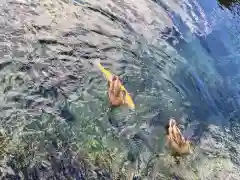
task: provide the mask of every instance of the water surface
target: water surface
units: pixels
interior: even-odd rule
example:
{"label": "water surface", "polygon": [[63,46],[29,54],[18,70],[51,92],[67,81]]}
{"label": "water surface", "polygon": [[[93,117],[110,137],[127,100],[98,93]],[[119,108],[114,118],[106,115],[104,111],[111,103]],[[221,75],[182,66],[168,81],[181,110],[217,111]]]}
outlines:
{"label": "water surface", "polygon": [[[108,149],[115,158],[114,163],[120,169],[131,169],[125,164],[130,164],[133,172],[146,179],[167,179],[171,178],[196,179],[237,179],[239,162],[238,127],[239,109],[238,54],[238,5],[228,7],[220,6],[215,0],[207,1],[184,0],[176,1],[127,0],[113,1],[109,0],[75,1],[56,0],[30,1],[20,0],[16,1],[4,0],[0,2],[1,19],[0,38],[1,38],[0,51],[1,62],[0,67],[1,129],[3,149],[1,163],[2,174],[5,178],[32,179],[48,178],[65,179],[71,177],[77,179],[97,178],[99,176],[110,179],[107,175],[87,172],[82,168],[80,157],[83,149],[93,154],[92,161],[97,153],[104,154]],[[166,155],[163,138],[164,134],[163,127],[170,117],[176,118],[187,136],[191,137],[196,147],[193,155],[187,157],[179,167]],[[107,69],[123,78],[126,87],[133,97],[137,108],[133,111],[123,107],[110,111],[106,94],[107,81],[93,64],[98,58]],[[161,154],[158,159],[155,154]]]}

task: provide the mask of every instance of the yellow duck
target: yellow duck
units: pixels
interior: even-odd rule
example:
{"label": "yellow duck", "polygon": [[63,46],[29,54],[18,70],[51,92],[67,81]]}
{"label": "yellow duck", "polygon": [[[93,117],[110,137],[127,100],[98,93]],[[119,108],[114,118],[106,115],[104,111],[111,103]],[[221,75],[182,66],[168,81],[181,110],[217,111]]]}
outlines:
{"label": "yellow duck", "polygon": [[192,151],[191,145],[192,145],[190,141],[185,139],[181,133],[181,132],[177,125],[175,120],[171,118],[169,121],[169,123],[165,126],[166,134],[166,145],[169,149],[171,152],[172,156],[177,157],[181,157],[189,154],[193,152]]}
{"label": "yellow duck", "polygon": [[98,60],[94,62],[102,72],[106,78],[108,82],[108,96],[111,106],[116,106],[127,105],[129,108],[134,109],[135,109],[135,105],[131,97],[128,92],[122,84],[122,83],[119,78],[119,77],[113,74],[109,71],[104,68],[101,64],[99,60]]}

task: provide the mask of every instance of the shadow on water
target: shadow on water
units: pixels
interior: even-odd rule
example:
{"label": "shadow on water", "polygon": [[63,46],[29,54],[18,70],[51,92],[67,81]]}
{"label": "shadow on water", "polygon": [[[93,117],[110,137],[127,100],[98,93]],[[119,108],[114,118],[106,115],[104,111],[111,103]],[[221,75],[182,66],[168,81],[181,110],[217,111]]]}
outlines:
{"label": "shadow on water", "polygon": [[[205,26],[206,19],[202,10],[196,1],[187,2],[183,1],[171,1],[167,4],[163,1],[142,0],[138,3],[131,1],[110,1],[106,0],[86,2],[82,1],[71,3],[59,0],[52,2],[47,0],[41,1],[5,1],[0,2],[1,21],[0,37],[2,41],[0,45],[0,98],[2,102],[0,106],[1,128],[1,154],[1,176],[5,178],[26,179],[126,179],[129,174],[132,178],[134,172],[138,176],[160,179],[193,179],[194,173],[200,177],[204,175],[205,164],[218,164],[217,160],[209,159],[207,155],[217,156],[224,147],[218,142],[223,141],[222,127],[228,124],[229,113],[238,107],[238,103],[229,100],[234,89],[224,87],[229,85],[224,76],[224,69],[219,66],[214,66],[214,60],[228,53],[223,51],[219,53],[211,49],[215,44],[208,44],[215,41]],[[190,162],[177,166],[169,160],[165,154],[163,159],[159,158],[165,153],[164,144],[164,126],[173,115],[185,131],[185,137],[191,137],[200,151],[190,157]],[[106,96],[106,89],[107,83],[97,68],[93,66],[95,59],[100,59],[103,65],[108,69],[123,78],[124,84],[133,97],[136,104],[136,110],[132,111],[124,107],[118,108],[110,111]],[[207,178],[215,179],[222,176],[214,171]],[[225,142],[237,156],[238,151],[231,143]],[[232,124],[231,130],[238,131],[238,127]],[[237,113],[232,113],[232,119],[237,118]],[[193,173],[192,166],[199,172]],[[209,151],[202,147],[212,147]],[[220,150],[215,153],[212,149]],[[236,132],[233,138],[237,138]]]}
{"label": "shadow on water", "polygon": [[220,4],[225,7],[227,8],[231,8],[233,6],[235,6],[233,5],[239,2],[236,0],[218,0],[219,4]]}

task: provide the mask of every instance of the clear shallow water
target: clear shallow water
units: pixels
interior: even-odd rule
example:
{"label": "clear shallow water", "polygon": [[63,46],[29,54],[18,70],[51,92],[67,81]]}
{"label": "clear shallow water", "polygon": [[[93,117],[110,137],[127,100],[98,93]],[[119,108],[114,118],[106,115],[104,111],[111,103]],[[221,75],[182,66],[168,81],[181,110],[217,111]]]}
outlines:
{"label": "clear shallow water", "polygon": [[[154,177],[160,179],[178,178],[191,179],[223,179],[223,174],[232,179],[238,177],[238,119],[239,115],[238,90],[238,15],[233,16],[229,10],[220,8],[216,1],[158,1],[142,0],[137,3],[133,1],[110,1],[106,0],[86,2],[44,1],[7,1],[1,1],[1,43],[0,48],[1,64],[0,68],[1,90],[1,126],[4,155],[1,162],[2,172],[8,172],[8,177],[24,179],[52,178],[65,179],[69,176],[79,179],[92,175],[83,170],[77,153],[82,149],[90,151],[93,159],[96,153],[104,153],[108,148],[116,157],[114,163],[126,170],[135,171],[143,178],[150,179]],[[166,155],[161,158],[154,158],[154,153],[164,153],[163,126],[172,115],[180,122],[187,136],[191,136],[196,145],[195,153],[189,157],[181,166],[177,166]],[[99,70],[94,67],[93,62],[99,57],[103,65],[123,78],[126,87],[132,95],[136,104],[136,111],[131,111],[125,108],[119,108],[110,113],[106,96],[106,82]],[[138,165],[133,169],[120,163],[123,159],[133,160]]]}

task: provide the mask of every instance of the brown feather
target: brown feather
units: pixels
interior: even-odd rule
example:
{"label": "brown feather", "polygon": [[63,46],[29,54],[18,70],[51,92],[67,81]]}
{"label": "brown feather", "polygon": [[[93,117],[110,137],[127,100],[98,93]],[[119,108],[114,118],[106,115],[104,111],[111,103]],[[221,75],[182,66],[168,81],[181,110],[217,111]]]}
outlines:
{"label": "brown feather", "polygon": [[181,133],[180,129],[178,128],[175,120],[174,119],[170,119],[168,125],[165,125],[166,135],[166,143],[168,147],[171,151],[173,156],[181,156],[189,154],[191,152],[191,148],[190,143],[187,139],[186,141],[185,139]]}

